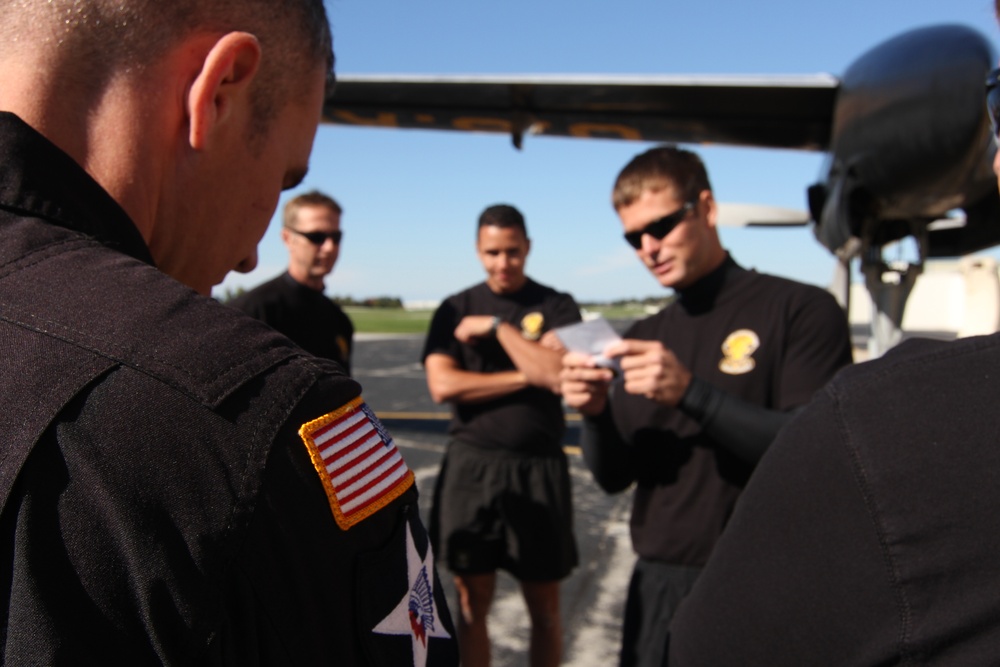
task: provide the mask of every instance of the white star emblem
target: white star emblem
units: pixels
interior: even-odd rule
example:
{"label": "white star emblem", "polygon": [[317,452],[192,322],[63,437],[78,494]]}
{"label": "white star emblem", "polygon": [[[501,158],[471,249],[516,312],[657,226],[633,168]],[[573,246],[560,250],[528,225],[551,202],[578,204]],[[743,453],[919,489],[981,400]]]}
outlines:
{"label": "white star emblem", "polygon": [[410,635],[414,667],[426,667],[428,651],[427,641],[431,637],[450,638],[440,619],[434,597],[434,574],[432,549],[428,543],[426,556],[421,560],[416,548],[409,523],[407,523],[406,546],[408,589],[401,600],[391,612],[374,627],[373,633],[387,635]]}

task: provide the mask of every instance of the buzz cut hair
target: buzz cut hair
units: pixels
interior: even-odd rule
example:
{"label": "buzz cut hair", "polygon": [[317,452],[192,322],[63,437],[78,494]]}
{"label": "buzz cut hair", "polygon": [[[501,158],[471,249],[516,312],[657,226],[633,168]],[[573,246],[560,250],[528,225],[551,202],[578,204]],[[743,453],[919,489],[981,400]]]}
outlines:
{"label": "buzz cut hair", "polygon": [[252,92],[254,120],[253,134],[266,130],[274,116],[306,86],[306,75],[322,64],[327,74],[328,89],[332,88],[334,60],[330,28],[322,0],[46,0],[0,0],[0,36],[5,50],[50,48],[59,49],[64,60],[70,59],[75,85],[83,85],[96,98],[111,79],[122,74],[140,76],[164,54],[192,34],[243,31],[254,35],[261,44],[262,60]]}
{"label": "buzz cut hair", "polygon": [[335,199],[317,190],[314,190],[298,195],[288,201],[283,208],[283,227],[293,229],[296,222],[299,210],[305,207],[320,207],[328,209],[338,215],[342,215],[343,209]]}
{"label": "buzz cut hair", "polygon": [[511,205],[505,204],[496,204],[485,209],[479,217],[477,227],[477,231],[486,226],[494,226],[502,228],[518,228],[527,237],[526,223],[524,217],[518,209]]}
{"label": "buzz cut hair", "polygon": [[636,156],[622,169],[615,182],[612,194],[612,202],[614,209],[618,211],[637,202],[645,191],[657,192],[670,188],[676,189],[678,195],[685,202],[697,202],[702,191],[711,191],[711,187],[705,167],[698,154],[670,145],[656,147]]}

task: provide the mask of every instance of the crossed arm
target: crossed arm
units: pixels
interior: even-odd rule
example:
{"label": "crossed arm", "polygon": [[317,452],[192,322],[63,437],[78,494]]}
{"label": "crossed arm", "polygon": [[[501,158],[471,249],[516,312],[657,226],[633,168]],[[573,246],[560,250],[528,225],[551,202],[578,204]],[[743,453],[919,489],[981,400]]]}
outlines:
{"label": "crossed arm", "polygon": [[472,344],[494,335],[514,364],[515,370],[487,373],[463,370],[452,356],[435,352],[426,357],[425,366],[429,391],[434,402],[473,403],[493,400],[531,386],[539,387],[559,393],[562,347],[552,332],[548,332],[537,342],[524,339],[516,328],[508,323],[502,322],[494,329],[492,316],[465,316],[455,330],[455,338],[464,344]]}

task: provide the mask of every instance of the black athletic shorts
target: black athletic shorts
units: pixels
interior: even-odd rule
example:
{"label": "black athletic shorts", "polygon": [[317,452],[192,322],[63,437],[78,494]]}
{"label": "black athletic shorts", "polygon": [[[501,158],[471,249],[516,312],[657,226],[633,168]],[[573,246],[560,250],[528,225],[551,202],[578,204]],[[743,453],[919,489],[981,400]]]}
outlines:
{"label": "black athletic shorts", "polygon": [[457,574],[487,574],[503,568],[521,581],[554,581],[566,577],[578,561],[572,518],[570,478],[565,454],[560,448],[545,456],[531,456],[499,450],[483,449],[452,439],[448,446],[435,489],[430,524],[430,532],[436,558]]}
{"label": "black athletic shorts", "polygon": [[674,565],[639,558],[635,565],[629,586],[624,616],[620,657],[620,667],[658,667],[665,663],[666,635],[670,621],[682,600],[691,590],[702,568],[698,567]]}

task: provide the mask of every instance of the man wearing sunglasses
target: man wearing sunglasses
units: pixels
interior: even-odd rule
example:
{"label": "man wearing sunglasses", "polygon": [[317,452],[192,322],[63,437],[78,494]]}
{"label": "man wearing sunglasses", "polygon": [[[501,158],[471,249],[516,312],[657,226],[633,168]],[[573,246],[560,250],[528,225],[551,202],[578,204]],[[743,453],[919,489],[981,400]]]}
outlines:
{"label": "man wearing sunglasses", "polygon": [[318,191],[312,191],[297,196],[287,202],[283,212],[282,239],[289,251],[289,265],[286,272],[262,284],[233,300],[231,305],[266,323],[312,354],[339,362],[349,374],[354,330],[353,323],[340,307],[324,294],[325,277],[332,272],[339,255],[343,233],[340,228],[342,208],[334,199]]}
{"label": "man wearing sunglasses", "polygon": [[613,204],[623,224],[625,239],[662,287],[674,289],[678,299],[661,312],[631,326],[622,341],[608,347],[605,356],[618,358],[623,373],[618,377],[586,355],[572,353],[564,356],[561,388],[566,403],[584,414],[583,444],[585,458],[599,484],[610,493],[636,486],[631,523],[633,546],[639,556],[629,588],[623,628],[621,665],[659,665],[664,653],[663,633],[680,600],[689,592],[713,548],[758,460],[795,409],[802,405],[852,358],[846,317],[831,295],[818,288],[740,268],[723,248],[717,230],[717,207],[704,166],[695,154],[672,147],[658,147],[636,157],[621,172],[614,187]]}

